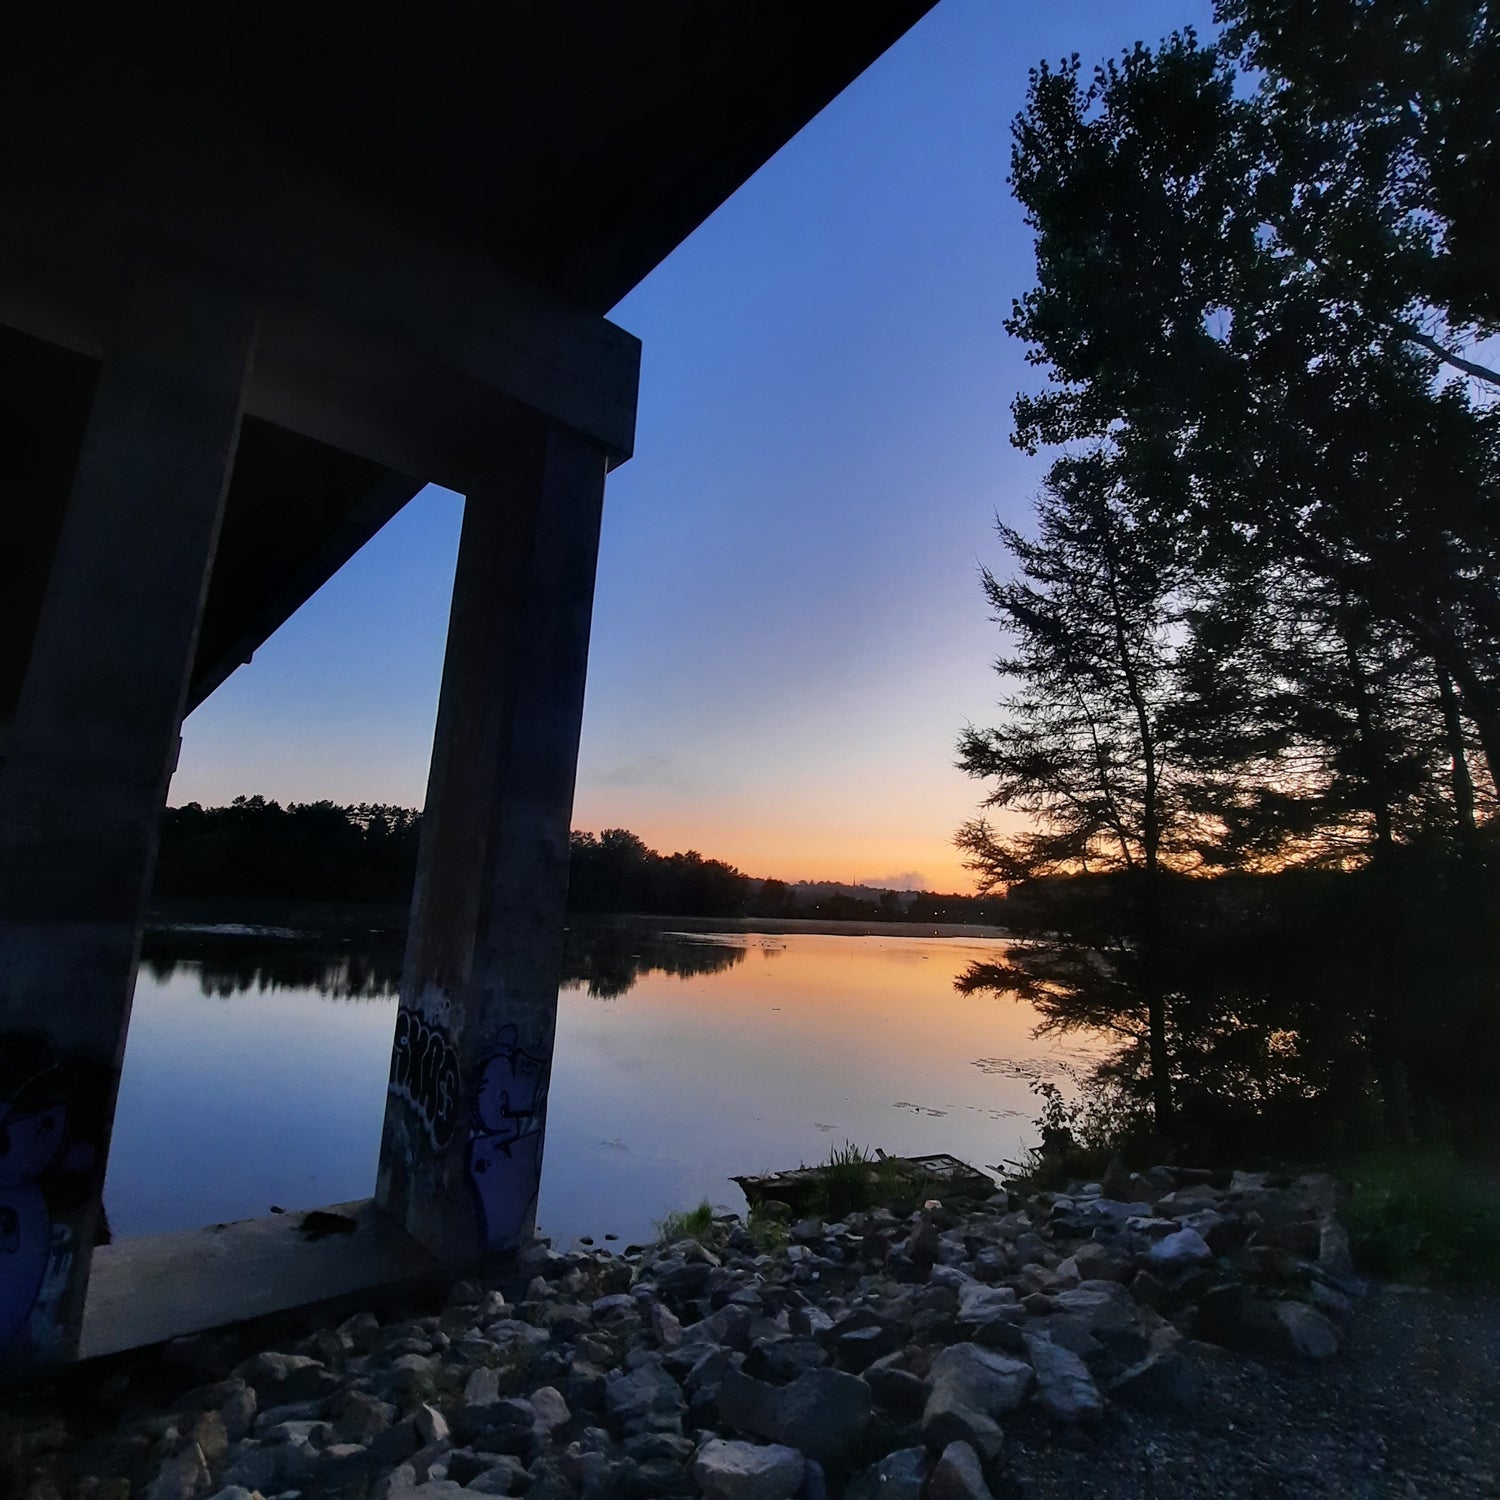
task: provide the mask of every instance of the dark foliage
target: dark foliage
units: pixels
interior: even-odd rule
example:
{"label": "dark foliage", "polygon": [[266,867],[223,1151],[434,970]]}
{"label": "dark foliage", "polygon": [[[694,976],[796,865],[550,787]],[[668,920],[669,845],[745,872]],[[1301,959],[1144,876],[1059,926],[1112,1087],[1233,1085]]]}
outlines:
{"label": "dark foliage", "polygon": [[[1492,937],[1500,928],[1500,842],[1490,835],[1464,858],[1415,848],[1353,872],[1294,866],[1271,874],[1240,872],[1210,879],[1169,876],[1161,893],[1166,942],[1154,977],[1165,997],[1175,1094],[1171,1139],[1198,1158],[1230,1161],[1411,1143],[1478,1149],[1492,1141],[1494,1059],[1500,1055],[1500,956]],[[1044,1032],[1092,1030],[1116,1037],[1120,1044],[1102,1071],[1118,1121],[1149,1138],[1151,1089],[1149,1037],[1134,933],[1139,874],[1120,873],[1039,880],[1014,887],[1007,902],[1007,924],[1022,938],[1001,963],[972,965],[960,987],[1024,998],[1040,1010]]]}
{"label": "dark foliage", "polygon": [[1016,573],[984,584],[1008,643],[1001,724],[963,734],[959,765],[990,783],[994,818],[967,824],[958,837],[983,885],[1010,891],[1008,923],[1032,940],[963,982],[1027,997],[1052,1028],[1112,1031],[1122,1044],[1102,1075],[1118,1107],[1181,1141],[1224,1146],[1254,1133],[1279,1149],[1316,1132],[1401,1141],[1441,1132],[1449,1103],[1472,1116],[1498,1055],[1496,793],[1500,764],[1500,381],[1486,342],[1500,329],[1500,281],[1494,257],[1500,34],[1485,0],[1219,0],[1224,36],[1204,45],[1189,31],[1085,71],[1077,57],[1036,70],[1014,136],[1011,183],[1036,237],[1037,277],[1006,323],[1048,382],[1013,402],[1017,446],[1062,449],[1043,486],[1034,538],[1001,527]]}
{"label": "dark foliage", "polygon": [[[282,804],[259,796],[239,797],[225,807],[204,808],[195,803],[165,810],[154,893],[156,900],[174,903],[235,903],[237,912],[254,903],[369,903],[401,907],[411,901],[422,817],[414,810],[382,805]],[[725,862],[691,851],[662,855],[626,829],[608,829],[599,834],[574,831],[571,841],[569,908],[573,912],[610,914],[647,913],[692,917],[745,917],[962,923],[994,921],[998,903],[964,896],[870,891],[867,899],[830,887],[794,887],[780,880],[751,878]]]}

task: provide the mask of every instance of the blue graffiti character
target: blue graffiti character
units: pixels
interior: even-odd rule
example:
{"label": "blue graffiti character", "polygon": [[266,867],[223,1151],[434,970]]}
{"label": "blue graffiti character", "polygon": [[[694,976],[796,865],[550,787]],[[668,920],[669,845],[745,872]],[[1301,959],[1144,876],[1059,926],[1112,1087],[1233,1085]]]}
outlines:
{"label": "blue graffiti character", "polygon": [[478,1199],[484,1244],[493,1247],[513,1242],[537,1197],[546,1096],[546,1057],[520,1047],[516,1026],[505,1026],[499,1033],[495,1050],[479,1065],[467,1161],[469,1177]]}
{"label": "blue graffiti character", "polygon": [[51,1246],[51,1218],[43,1192],[36,1182],[58,1156],[66,1136],[66,1107],[60,1102],[34,1108],[0,1104],[0,1350],[9,1345],[25,1324],[43,1284]]}

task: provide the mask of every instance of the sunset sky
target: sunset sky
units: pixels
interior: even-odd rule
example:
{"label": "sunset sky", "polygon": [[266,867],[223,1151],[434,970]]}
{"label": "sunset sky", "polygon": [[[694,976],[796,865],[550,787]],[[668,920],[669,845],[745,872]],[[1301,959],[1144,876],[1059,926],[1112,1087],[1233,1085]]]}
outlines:
{"label": "sunset sky", "polygon": [[[1077,51],[1086,62],[1189,23],[1210,31],[1209,0],[1056,0],[1045,6],[941,0],[936,9],[797,137],[610,315],[644,342],[636,456],[609,480],[574,827],[629,827],[662,852],[692,847],[758,875],[969,889],[951,837],[984,792],[951,766],[960,727],[989,719],[1000,684],[989,665],[1000,643],[977,584],[980,564],[1003,565],[993,517],[1023,524],[1044,464],[1009,447],[1009,399],[1038,380],[1000,322],[1033,277],[1030,238],[1006,187],[1010,122],[1023,102],[1028,67]],[[461,505],[456,495],[428,488],[188,721],[170,801],[223,802],[241,791],[288,799],[422,803]]]}

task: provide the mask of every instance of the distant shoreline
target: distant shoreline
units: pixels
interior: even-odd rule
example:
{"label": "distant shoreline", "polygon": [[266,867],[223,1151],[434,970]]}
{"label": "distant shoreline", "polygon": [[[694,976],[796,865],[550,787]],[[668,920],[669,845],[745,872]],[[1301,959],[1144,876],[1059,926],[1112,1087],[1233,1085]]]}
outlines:
{"label": "distant shoreline", "polygon": [[[288,941],[297,938],[405,940],[406,911],[398,905],[260,900],[220,901],[168,901],[153,905],[147,917],[147,929],[158,938],[178,933],[194,937],[213,937],[213,927],[249,929],[237,933],[225,930],[221,936],[252,940]],[[568,927],[646,926],[660,932],[850,936],[958,939],[965,938],[1004,938],[1012,935],[1001,927],[979,924],[805,918],[705,917],[647,913],[569,913]]]}
{"label": "distant shoreline", "polygon": [[740,918],[686,917],[648,915],[579,914],[570,921],[582,920],[592,924],[657,924],[662,932],[677,931],[694,934],[731,933],[735,934],[873,936],[936,938],[1005,938],[1012,935],[1001,927],[977,924],[863,920],[840,920],[749,917]]}

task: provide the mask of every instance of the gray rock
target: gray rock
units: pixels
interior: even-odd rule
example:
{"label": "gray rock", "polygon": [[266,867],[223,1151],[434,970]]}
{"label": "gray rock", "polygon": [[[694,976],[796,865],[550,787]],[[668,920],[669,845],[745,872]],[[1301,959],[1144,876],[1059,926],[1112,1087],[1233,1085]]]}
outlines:
{"label": "gray rock", "polygon": [[1335,1218],[1329,1217],[1324,1219],[1320,1227],[1318,1257],[1319,1265],[1335,1276],[1348,1277],[1353,1275],[1354,1269],[1350,1240],[1346,1230]]}
{"label": "gray rock", "polygon": [[612,1375],[606,1380],[604,1400],[606,1412],[623,1421],[639,1418],[652,1411],[663,1412],[680,1410],[684,1403],[682,1392],[676,1381],[660,1365],[645,1365],[629,1373]]}
{"label": "gray rock", "polygon": [[846,1460],[870,1419],[874,1405],[869,1385],[857,1376],[828,1368],[807,1371],[786,1387],[776,1387],[732,1369],[726,1373],[718,1395],[721,1420],[732,1428],[793,1447],[821,1463],[841,1463]]}
{"label": "gray rock", "polygon": [[1135,1300],[1156,1311],[1160,1311],[1168,1304],[1169,1296],[1166,1286],[1148,1271],[1140,1270],[1130,1282],[1130,1291]]}
{"label": "gray rock", "polygon": [[1129,1273],[1129,1261],[1122,1253],[1096,1242],[1088,1242],[1078,1248],[1071,1258],[1080,1280],[1097,1280],[1124,1281]]}
{"label": "gray rock", "polygon": [[975,1405],[972,1400],[950,1386],[935,1385],[926,1403],[921,1420],[921,1431],[927,1451],[939,1456],[954,1441],[966,1442],[988,1461],[998,1457],[1003,1441],[1000,1427],[995,1418]]}
{"label": "gray rock", "polygon": [[147,1500],[193,1500],[204,1493],[211,1482],[211,1475],[203,1453],[196,1443],[191,1443],[164,1462],[146,1492]]}
{"label": "gray rock", "polygon": [[693,1463],[693,1474],[707,1500],[790,1500],[802,1483],[806,1466],[803,1456],[794,1449],[780,1445],[761,1446],[715,1438],[704,1444]]}
{"label": "gray rock", "polygon": [[258,1429],[258,1436],[269,1445],[279,1445],[300,1443],[321,1445],[335,1435],[332,1425],[320,1420],[281,1421]]}
{"label": "gray rock", "polygon": [[945,1448],[933,1470],[928,1487],[928,1500],[991,1500],[991,1493],[986,1483],[980,1459],[972,1446],[965,1441],[954,1441]]}
{"label": "gray rock", "polygon": [[492,1495],[517,1495],[525,1489],[528,1479],[525,1467],[519,1460],[511,1456],[503,1456],[491,1464],[475,1477],[468,1480],[464,1486],[468,1492]]}
{"label": "gray rock", "polygon": [[255,1500],[256,1492],[237,1484],[224,1487],[215,1493],[209,1500]]}
{"label": "gray rock", "polygon": [[770,1435],[777,1441],[797,1449],[808,1458],[821,1464],[842,1465],[848,1461],[871,1418],[873,1403],[869,1385],[858,1376],[831,1369],[810,1370],[779,1392],[776,1407],[777,1430]]}
{"label": "gray rock", "polygon": [[254,1440],[244,1440],[232,1446],[221,1480],[227,1486],[238,1486],[268,1494],[276,1490],[277,1461],[275,1449]]}
{"label": "gray rock", "polygon": [[930,1383],[907,1370],[889,1362],[901,1356],[891,1356],[885,1361],[878,1361],[866,1370],[863,1377],[879,1407],[902,1420],[913,1420],[919,1417],[931,1389]]}
{"label": "gray rock", "polygon": [[904,1252],[911,1261],[919,1266],[932,1266],[938,1259],[941,1249],[941,1237],[935,1225],[924,1216],[912,1231],[904,1247]]}
{"label": "gray rock", "polygon": [[572,1415],[564,1398],[555,1387],[543,1386],[532,1392],[530,1399],[537,1428],[548,1434],[570,1421]]}
{"label": "gray rock", "polygon": [[1337,1328],[1318,1311],[1304,1303],[1292,1301],[1280,1301],[1273,1305],[1273,1314],[1285,1336],[1288,1352],[1296,1358],[1313,1361],[1321,1361],[1331,1358],[1338,1353],[1341,1341]]}
{"label": "gray rock", "polygon": [[224,1400],[219,1410],[227,1438],[232,1442],[243,1438],[251,1431],[257,1411],[257,1398],[255,1390],[242,1381]]}
{"label": "gray rock", "polygon": [[1311,1282],[1309,1293],[1313,1305],[1320,1311],[1331,1318],[1343,1319],[1348,1317],[1352,1311],[1351,1300],[1342,1291],[1320,1280],[1315,1279]]}
{"label": "gray rock", "polygon": [[993,1416],[1004,1415],[1020,1406],[1032,1384],[1034,1372],[1026,1361],[968,1342],[943,1349],[934,1360],[929,1373],[935,1391],[944,1388],[962,1397],[977,1409]]}
{"label": "gray rock", "polygon": [[317,1479],[320,1487],[327,1491],[360,1493],[367,1489],[378,1471],[379,1463],[374,1453],[366,1446],[356,1443],[338,1443],[321,1450]]}
{"label": "gray rock", "polygon": [[757,1341],[748,1352],[744,1371],[758,1379],[768,1380],[774,1384],[785,1384],[810,1369],[819,1368],[829,1362],[827,1352],[815,1339],[790,1336]]}
{"label": "gray rock", "polygon": [[1147,1259],[1153,1270],[1173,1272],[1204,1264],[1213,1259],[1213,1252],[1200,1233],[1191,1228],[1184,1228],[1163,1237],[1152,1244],[1147,1253]]}
{"label": "gray rock", "polygon": [[659,1345],[666,1350],[678,1347],[682,1341],[682,1324],[679,1318],[662,1303],[653,1302],[650,1307],[649,1318],[651,1329]]}
{"label": "gray rock", "polygon": [[1026,1341],[1036,1377],[1038,1404],[1054,1419],[1071,1423],[1097,1420],[1103,1413],[1103,1402],[1092,1375],[1078,1355],[1043,1336],[1029,1336]]}
{"label": "gray rock", "polygon": [[969,1327],[983,1325],[995,1320],[1012,1316],[1018,1303],[1017,1293],[1009,1286],[993,1286],[978,1282],[969,1282],[959,1288],[958,1322]]}
{"label": "gray rock", "polygon": [[851,1477],[843,1492],[844,1500],[920,1500],[929,1465],[928,1453],[924,1448],[908,1448],[895,1451]]}
{"label": "gray rock", "polygon": [[724,1424],[736,1430],[775,1440],[779,1430],[778,1405],[782,1390],[731,1367],[724,1372],[718,1395],[719,1414]]}
{"label": "gray rock", "polygon": [[607,1322],[617,1321],[623,1316],[634,1316],[638,1310],[636,1299],[625,1293],[617,1293],[597,1298],[592,1304],[590,1310],[592,1316],[596,1321]]}
{"label": "gray rock", "polygon": [[839,1334],[836,1343],[839,1359],[852,1370],[862,1370],[876,1359],[894,1351],[902,1345],[901,1331],[894,1325],[871,1323]]}
{"label": "gray rock", "polygon": [[1123,1372],[1108,1384],[1109,1395],[1123,1404],[1149,1411],[1171,1411],[1187,1409],[1195,1405],[1201,1396],[1202,1378],[1199,1368],[1168,1342],[1154,1346],[1144,1359]]}
{"label": "gray rock", "polygon": [[237,1366],[234,1374],[256,1388],[259,1395],[273,1404],[313,1399],[324,1396],[340,1385],[339,1377],[314,1358],[266,1350]]}
{"label": "gray rock", "polygon": [[441,1412],[435,1407],[429,1404],[423,1404],[418,1406],[413,1414],[414,1423],[422,1445],[446,1443],[450,1438],[449,1424]]}
{"label": "gray rock", "polygon": [[1121,1312],[1129,1310],[1130,1298],[1127,1289],[1113,1281],[1085,1280],[1073,1288],[1057,1291],[1052,1298],[1053,1311],[1078,1316],[1090,1327],[1117,1320]]}
{"label": "gray rock", "polygon": [[336,1410],[335,1431],[342,1440],[353,1442],[368,1442],[389,1428],[396,1418],[396,1408],[363,1391],[350,1391],[342,1398]]}
{"label": "gray rock", "polygon": [[369,1445],[383,1465],[395,1465],[410,1457],[422,1444],[413,1418],[408,1416],[393,1424],[370,1439]]}
{"label": "gray rock", "polygon": [[1194,1337],[1243,1353],[1272,1358],[1285,1352],[1285,1334],[1266,1304],[1250,1296],[1243,1286],[1231,1283],[1210,1288],[1200,1297],[1193,1313],[1191,1326]]}
{"label": "gray rock", "polygon": [[272,1448],[276,1465],[276,1484],[279,1489],[300,1489],[318,1469],[322,1454],[311,1443],[300,1439],[279,1444]]}
{"label": "gray rock", "polygon": [[205,1461],[212,1466],[221,1462],[227,1453],[229,1438],[226,1425],[218,1412],[204,1412],[199,1415],[192,1429],[191,1438],[203,1454]]}
{"label": "gray rock", "polygon": [[487,1325],[486,1331],[489,1338],[499,1344],[527,1348],[535,1348],[550,1341],[546,1330],[515,1319],[501,1319]]}
{"label": "gray rock", "polygon": [[528,1500],[575,1500],[576,1493],[571,1485],[555,1464],[540,1462],[533,1466],[527,1488]]}
{"label": "gray rock", "polygon": [[680,1466],[690,1462],[694,1451],[694,1445],[691,1440],[671,1433],[659,1432],[648,1432],[626,1439],[622,1446],[625,1455],[641,1465],[650,1464],[665,1460]]}
{"label": "gray rock", "polygon": [[356,1352],[365,1353],[374,1348],[379,1341],[381,1333],[380,1321],[372,1312],[364,1311],[354,1315],[338,1326],[336,1333]]}
{"label": "gray rock", "polygon": [[304,1423],[318,1421],[322,1408],[321,1401],[300,1401],[260,1408],[253,1425],[256,1435],[263,1436],[272,1429],[288,1423]]}
{"label": "gray rock", "polygon": [[815,1460],[806,1459],[803,1480],[798,1490],[796,1500],[828,1500],[827,1480],[822,1465]]}
{"label": "gray rock", "polygon": [[478,1407],[491,1406],[501,1399],[501,1375],[498,1369],[482,1366],[473,1370],[465,1385],[463,1397],[465,1405]]}
{"label": "gray rock", "polygon": [[430,1386],[436,1362],[429,1356],[412,1352],[403,1354],[393,1359],[387,1368],[387,1378],[390,1389],[396,1393],[407,1394]]}

